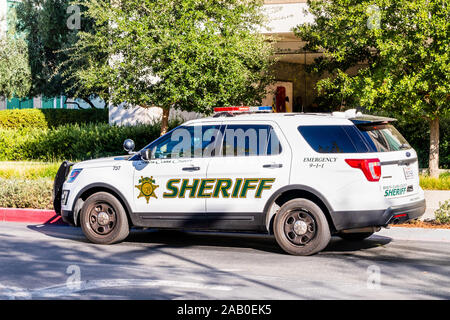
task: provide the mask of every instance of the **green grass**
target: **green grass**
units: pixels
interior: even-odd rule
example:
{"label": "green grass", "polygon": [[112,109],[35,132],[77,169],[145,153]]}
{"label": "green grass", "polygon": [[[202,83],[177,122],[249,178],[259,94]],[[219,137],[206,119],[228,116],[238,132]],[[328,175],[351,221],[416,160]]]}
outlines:
{"label": "green grass", "polygon": [[12,179],[35,180],[46,178],[52,179],[55,177],[60,164],[59,162],[43,162],[21,161],[7,161],[3,162],[0,162],[0,179]]}

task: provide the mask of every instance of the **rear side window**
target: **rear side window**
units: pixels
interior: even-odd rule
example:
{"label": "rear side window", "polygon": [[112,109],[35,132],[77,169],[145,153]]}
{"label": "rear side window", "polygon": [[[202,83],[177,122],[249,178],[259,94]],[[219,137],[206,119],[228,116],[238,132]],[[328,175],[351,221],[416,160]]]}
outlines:
{"label": "rear side window", "polygon": [[406,140],[395,127],[389,124],[384,124],[382,125],[359,125],[358,127],[360,131],[368,142],[371,149],[375,152],[381,152],[398,151],[404,149],[410,149],[410,146]]}
{"label": "rear side window", "polygon": [[360,131],[354,126],[329,125],[325,126],[301,126],[297,128],[301,134],[312,148],[319,153],[365,153],[371,151]]}

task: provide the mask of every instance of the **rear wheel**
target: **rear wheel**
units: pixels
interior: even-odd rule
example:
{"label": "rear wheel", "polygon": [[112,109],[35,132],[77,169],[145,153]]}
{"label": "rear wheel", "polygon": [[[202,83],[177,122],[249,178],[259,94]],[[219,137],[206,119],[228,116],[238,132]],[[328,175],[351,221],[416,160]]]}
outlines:
{"label": "rear wheel", "polygon": [[276,215],[274,222],[274,234],[277,241],[281,248],[288,253],[294,255],[312,255],[324,249],[328,244],[331,237],[328,222],[322,210],[312,201],[305,199],[295,199],[285,203]]}
{"label": "rear wheel", "polygon": [[342,232],[337,235],[341,238],[348,241],[361,241],[369,237],[375,233],[373,232],[369,232],[351,233],[342,233]]}
{"label": "rear wheel", "polygon": [[90,196],[85,202],[81,211],[80,218],[81,226],[84,234],[91,242],[99,244],[110,244],[119,242],[125,239],[129,233],[129,227],[127,217],[123,207],[118,199],[106,192],[99,192]]}

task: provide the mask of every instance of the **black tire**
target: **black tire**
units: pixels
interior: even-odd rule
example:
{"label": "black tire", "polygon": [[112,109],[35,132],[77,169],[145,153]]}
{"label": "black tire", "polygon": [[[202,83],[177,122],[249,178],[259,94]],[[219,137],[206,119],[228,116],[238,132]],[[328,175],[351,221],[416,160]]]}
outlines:
{"label": "black tire", "polygon": [[[273,229],[275,237],[277,242],[284,251],[290,254],[304,256],[314,254],[324,249],[329,243],[331,236],[327,219],[320,207],[310,200],[304,199],[295,199],[287,202],[281,207],[275,217]],[[293,227],[299,224],[299,228]]]}
{"label": "black tire", "polygon": [[375,233],[373,232],[362,232],[360,233],[338,233],[338,236],[343,239],[347,241],[361,241],[369,237]]}
{"label": "black tire", "polygon": [[90,241],[97,244],[111,244],[119,242],[125,239],[129,233],[129,226],[126,213],[122,205],[118,199],[109,193],[105,192],[99,192],[90,196],[84,203],[80,215],[80,222],[83,232],[88,239]]}

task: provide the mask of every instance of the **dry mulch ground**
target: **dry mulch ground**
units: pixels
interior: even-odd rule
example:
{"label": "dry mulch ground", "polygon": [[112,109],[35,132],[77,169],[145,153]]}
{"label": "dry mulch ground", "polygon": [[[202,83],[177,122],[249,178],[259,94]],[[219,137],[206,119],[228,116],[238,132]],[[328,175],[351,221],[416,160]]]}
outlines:
{"label": "dry mulch ground", "polygon": [[415,221],[411,221],[406,223],[394,225],[391,226],[396,227],[416,228],[420,228],[437,229],[450,229],[450,224],[444,224],[438,223],[434,221],[421,221],[417,220]]}

